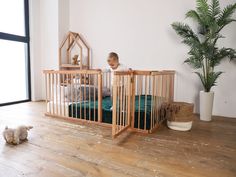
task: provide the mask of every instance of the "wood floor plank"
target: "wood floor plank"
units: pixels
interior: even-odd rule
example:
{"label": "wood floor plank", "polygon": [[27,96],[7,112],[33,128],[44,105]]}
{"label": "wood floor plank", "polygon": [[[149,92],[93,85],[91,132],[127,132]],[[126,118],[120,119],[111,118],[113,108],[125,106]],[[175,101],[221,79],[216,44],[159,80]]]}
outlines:
{"label": "wood floor plank", "polygon": [[236,119],[220,117],[214,117],[212,122],[201,122],[197,116],[194,120],[192,131],[186,132],[180,132],[171,130],[162,125],[155,133],[148,135],[137,133],[126,132],[115,140],[112,139],[110,128],[95,125],[79,124],[75,124],[53,118],[44,117],[45,103],[39,102],[31,102],[9,106],[0,107],[0,128],[2,131],[7,124],[9,127],[23,124],[35,126],[29,133],[29,140],[17,146],[7,145],[2,137],[0,140],[0,176],[13,177],[23,176],[28,177],[41,176],[45,177],[90,176],[122,176],[126,177],[130,176],[159,177],[197,177],[201,176],[212,177],[223,176],[232,177],[236,176]]}

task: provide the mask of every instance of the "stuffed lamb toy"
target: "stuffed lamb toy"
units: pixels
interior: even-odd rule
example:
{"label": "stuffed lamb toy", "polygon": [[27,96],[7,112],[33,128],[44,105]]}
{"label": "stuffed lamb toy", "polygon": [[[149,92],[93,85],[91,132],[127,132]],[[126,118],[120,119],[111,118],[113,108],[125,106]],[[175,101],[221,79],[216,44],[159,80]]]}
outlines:
{"label": "stuffed lamb toy", "polygon": [[3,136],[6,141],[8,144],[12,144],[17,145],[26,140],[27,140],[28,135],[28,131],[34,127],[30,126],[27,126],[21,125],[14,129],[13,128],[9,128],[6,126],[4,131],[3,132]]}

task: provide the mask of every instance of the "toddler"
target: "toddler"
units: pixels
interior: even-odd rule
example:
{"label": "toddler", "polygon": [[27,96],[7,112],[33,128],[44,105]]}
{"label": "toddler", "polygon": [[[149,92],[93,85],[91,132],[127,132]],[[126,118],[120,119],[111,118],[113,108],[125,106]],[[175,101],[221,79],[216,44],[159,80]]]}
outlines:
{"label": "toddler", "polygon": [[[110,67],[111,75],[111,85],[113,85],[114,76],[114,72],[117,71],[128,71],[129,69],[125,66],[119,62],[119,58],[117,53],[116,53],[113,52],[109,53],[107,61]],[[111,101],[113,101],[112,96],[112,90],[111,93]],[[110,109],[112,110],[112,106]]]}

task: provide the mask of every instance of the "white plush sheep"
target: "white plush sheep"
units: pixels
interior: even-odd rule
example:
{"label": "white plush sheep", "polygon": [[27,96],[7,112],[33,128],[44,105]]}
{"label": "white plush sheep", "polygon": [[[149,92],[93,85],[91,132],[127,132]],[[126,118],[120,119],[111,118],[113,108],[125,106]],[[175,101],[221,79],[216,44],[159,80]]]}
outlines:
{"label": "white plush sheep", "polygon": [[18,126],[17,128],[13,129],[14,128],[9,128],[6,126],[4,131],[3,132],[3,136],[7,143],[17,145],[22,142],[26,140],[27,140],[28,135],[28,131],[34,127],[30,126],[27,126],[21,125],[23,126]]}

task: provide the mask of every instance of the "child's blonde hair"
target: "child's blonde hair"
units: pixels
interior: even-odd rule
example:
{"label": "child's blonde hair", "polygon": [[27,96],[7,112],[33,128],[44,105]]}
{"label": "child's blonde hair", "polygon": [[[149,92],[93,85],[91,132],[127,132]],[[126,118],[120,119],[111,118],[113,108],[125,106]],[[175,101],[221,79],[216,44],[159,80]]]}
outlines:
{"label": "child's blonde hair", "polygon": [[119,61],[119,57],[117,53],[113,52],[110,52],[108,56],[108,58],[112,58],[117,61]]}

